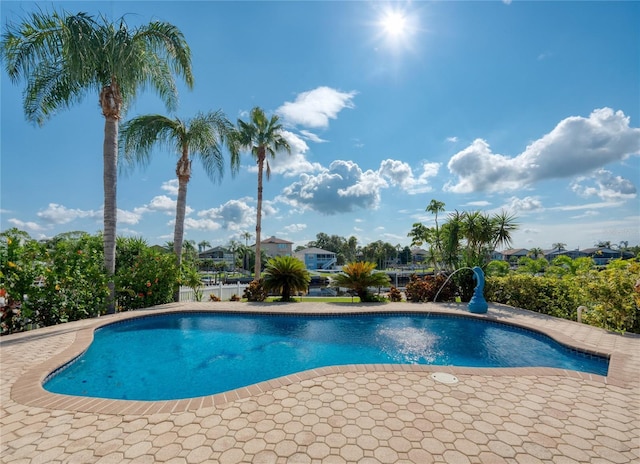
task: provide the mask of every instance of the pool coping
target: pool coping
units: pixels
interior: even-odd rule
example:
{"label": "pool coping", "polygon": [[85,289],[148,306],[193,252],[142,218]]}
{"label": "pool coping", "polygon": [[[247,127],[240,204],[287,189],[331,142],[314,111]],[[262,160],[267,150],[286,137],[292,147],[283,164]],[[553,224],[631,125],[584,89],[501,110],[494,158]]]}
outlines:
{"label": "pool coping", "polygon": [[[468,313],[464,304],[444,303],[355,304],[307,303],[191,303],[169,304],[46,328],[6,337],[15,340],[36,332],[40,334],[65,327],[75,332],[75,338],[69,347],[19,376],[11,388],[11,399],[27,406],[92,413],[145,415],[159,413],[177,413],[219,406],[270,391],[280,387],[331,374],[350,372],[442,372],[454,375],[517,376],[561,376],[593,381],[626,388],[637,384],[638,359],[616,347],[616,337],[640,341],[640,336],[618,334],[577,323],[503,305],[491,304],[487,314]],[[51,374],[85,351],[92,341],[94,331],[103,326],[128,319],[176,312],[206,312],[320,315],[370,313],[426,313],[472,317],[504,323],[543,333],[560,343],[593,354],[609,357],[609,368],[607,376],[547,367],[487,368],[430,365],[380,364],[353,364],[315,368],[216,394],[186,399],[153,401],[121,400],[56,394],[45,390],[42,385]],[[595,338],[596,344],[585,342]]]}

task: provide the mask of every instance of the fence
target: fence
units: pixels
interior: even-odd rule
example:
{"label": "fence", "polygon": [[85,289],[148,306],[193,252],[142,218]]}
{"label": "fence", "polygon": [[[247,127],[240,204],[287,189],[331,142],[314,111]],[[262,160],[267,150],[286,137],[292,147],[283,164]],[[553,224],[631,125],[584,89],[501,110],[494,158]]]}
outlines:
{"label": "fence", "polygon": [[[234,294],[240,297],[242,297],[244,290],[249,284],[242,284],[238,282],[237,284],[222,284],[202,287],[202,301],[209,301],[211,293],[215,295],[223,301],[228,301]],[[180,296],[179,300],[182,302],[187,301],[195,301],[195,293],[190,287],[180,287]]]}

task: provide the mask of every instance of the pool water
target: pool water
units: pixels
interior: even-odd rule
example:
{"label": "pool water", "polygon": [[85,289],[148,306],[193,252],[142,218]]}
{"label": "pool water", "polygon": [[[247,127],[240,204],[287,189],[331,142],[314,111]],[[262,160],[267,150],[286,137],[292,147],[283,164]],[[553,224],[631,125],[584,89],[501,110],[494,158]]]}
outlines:
{"label": "pool water", "polygon": [[392,363],[492,367],[547,366],[607,375],[608,360],[571,350],[543,335],[505,324],[465,317],[424,314],[373,314],[317,316],[234,313],[193,313],[189,312],[138,318],[105,326],[95,331],[94,340],[86,352],[50,377],[43,386],[50,392],[104,398],[139,400],[170,400],[210,395],[313,368],[335,365]]}

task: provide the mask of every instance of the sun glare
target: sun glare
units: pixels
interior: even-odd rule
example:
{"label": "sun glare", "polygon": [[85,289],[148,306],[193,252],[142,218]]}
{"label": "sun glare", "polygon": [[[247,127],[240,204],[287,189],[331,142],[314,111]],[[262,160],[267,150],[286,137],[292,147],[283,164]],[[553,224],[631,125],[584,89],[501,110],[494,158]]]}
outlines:
{"label": "sun glare", "polygon": [[407,20],[403,12],[389,11],[382,17],[381,22],[384,32],[389,35],[395,37],[402,35],[406,32]]}

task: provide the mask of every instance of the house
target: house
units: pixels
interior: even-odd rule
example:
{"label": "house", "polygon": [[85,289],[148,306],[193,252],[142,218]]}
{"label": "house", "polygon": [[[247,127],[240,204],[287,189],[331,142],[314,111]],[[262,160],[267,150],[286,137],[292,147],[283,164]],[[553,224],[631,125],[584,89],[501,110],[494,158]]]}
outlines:
{"label": "house", "polygon": [[423,262],[426,258],[428,254],[429,253],[425,250],[421,248],[417,247],[412,247],[411,250],[412,262],[415,263],[419,263]]}
{"label": "house", "polygon": [[[277,238],[274,235],[269,238],[261,241],[261,251],[265,253],[268,257],[285,256],[292,256],[293,254],[292,248],[293,242]],[[253,248],[255,251],[255,244]]]}
{"label": "house", "polygon": [[198,254],[199,259],[204,260],[212,260],[214,264],[225,263],[227,268],[234,268],[234,254],[229,250],[222,247],[218,246],[205,251]]}
{"label": "house", "polygon": [[[500,259],[504,261],[513,262],[513,261],[517,262],[520,258],[528,256],[529,250],[520,248],[518,249],[512,249],[504,250],[498,253],[502,256]],[[498,256],[497,252],[494,256]]]}
{"label": "house", "polygon": [[590,256],[582,250],[560,250],[556,249],[546,250],[543,252],[545,257],[550,263],[554,259],[559,256],[567,256],[572,259]]}
{"label": "house", "polygon": [[620,250],[614,250],[610,248],[602,247],[595,247],[593,248],[583,249],[582,252],[587,256],[591,257],[594,261],[596,265],[607,265],[611,260],[616,259],[630,259],[634,257],[633,253]]}
{"label": "house", "polygon": [[305,264],[306,269],[311,270],[323,270],[334,269],[337,261],[337,257],[335,253],[318,248],[313,247],[300,250],[294,253],[294,256]]}

